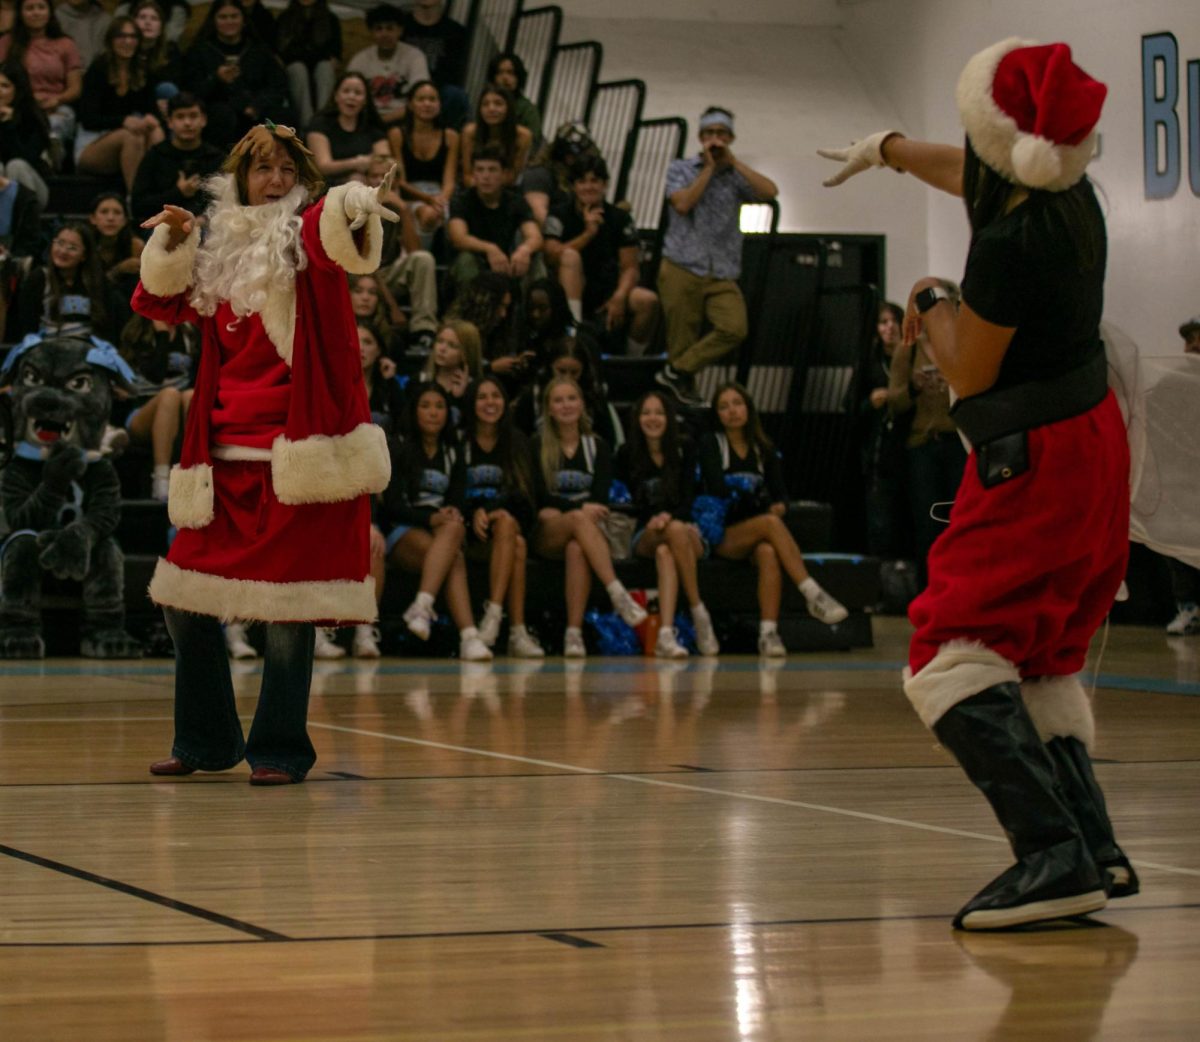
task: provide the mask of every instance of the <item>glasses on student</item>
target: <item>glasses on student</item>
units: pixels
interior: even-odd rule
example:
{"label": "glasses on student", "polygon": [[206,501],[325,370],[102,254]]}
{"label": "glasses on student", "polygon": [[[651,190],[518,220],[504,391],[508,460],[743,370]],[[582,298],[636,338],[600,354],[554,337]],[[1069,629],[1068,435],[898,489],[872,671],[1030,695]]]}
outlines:
{"label": "glasses on student", "polygon": [[82,253],[84,249],[83,245],[63,240],[55,239],[52,244],[55,248],[68,253],[75,254]]}

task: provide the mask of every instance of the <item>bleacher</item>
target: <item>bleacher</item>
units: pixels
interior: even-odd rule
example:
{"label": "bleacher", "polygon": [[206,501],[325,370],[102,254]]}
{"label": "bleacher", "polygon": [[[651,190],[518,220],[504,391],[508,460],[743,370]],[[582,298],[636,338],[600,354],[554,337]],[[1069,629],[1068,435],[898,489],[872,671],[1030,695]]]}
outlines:
{"label": "bleacher", "polygon": [[[855,554],[854,523],[847,527],[858,482],[845,403],[857,359],[869,340],[882,272],[882,246],[863,242],[860,263],[842,263],[852,237],[780,236],[776,204],[745,207],[742,226],[749,229],[742,282],[752,329],[736,359],[702,373],[700,388],[706,394],[724,379],[739,378],[757,398],[767,429],[785,449],[785,466],[793,499],[788,520],[818,581],[852,611],[849,620],[832,629],[809,618],[798,593],[786,582],[781,631],[790,651],[870,646],[870,609],[879,600],[878,561]],[[665,221],[664,179],[668,165],[690,145],[688,122],[682,117],[645,119],[646,84],[637,79],[603,80],[603,47],[597,42],[562,39],[563,11],[553,4],[526,8],[523,0],[451,0],[449,13],[472,33],[466,88],[473,99],[479,94],[489,60],[501,50],[516,50],[528,69],[527,95],[540,106],[547,134],[569,119],[586,123],[614,173],[609,198],[628,204],[644,244],[643,284],[653,286]],[[159,616],[144,593],[156,557],[165,551],[168,529],[165,506],[148,499],[148,456],[135,453],[119,463],[126,503],[119,538],[126,554],[126,598],[130,631],[162,647]],[[755,572],[747,563],[702,561],[700,578],[726,651],[751,650],[758,615]],[[530,559],[528,617],[551,652],[562,635],[562,565]],[[392,572],[381,616],[385,652],[452,653],[456,640],[431,647],[408,639],[399,616],[415,591],[415,577]],[[612,402],[625,406],[651,385],[663,358],[604,357],[602,365]],[[69,176],[53,179],[50,212],[75,215],[85,212],[92,197],[110,184],[91,177]],[[46,628],[50,652],[72,653],[71,591],[64,587],[48,601],[56,623]],[[618,574],[631,590],[656,585],[652,561],[617,562]],[[473,565],[471,579],[476,602],[483,602],[487,570]],[[593,608],[609,611],[603,591],[593,583]],[[368,0],[344,0],[338,7],[366,9]],[[790,281],[800,273],[802,296]],[[203,11],[193,9],[193,27]]]}

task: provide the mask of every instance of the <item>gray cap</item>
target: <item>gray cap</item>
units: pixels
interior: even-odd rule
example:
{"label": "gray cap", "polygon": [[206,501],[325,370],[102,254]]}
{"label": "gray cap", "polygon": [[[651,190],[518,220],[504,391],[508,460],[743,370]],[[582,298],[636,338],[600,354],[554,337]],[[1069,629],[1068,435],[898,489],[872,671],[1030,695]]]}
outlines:
{"label": "gray cap", "polygon": [[1200,315],[1196,315],[1185,321],[1179,328],[1179,336],[1186,338],[1195,331],[1200,330]]}

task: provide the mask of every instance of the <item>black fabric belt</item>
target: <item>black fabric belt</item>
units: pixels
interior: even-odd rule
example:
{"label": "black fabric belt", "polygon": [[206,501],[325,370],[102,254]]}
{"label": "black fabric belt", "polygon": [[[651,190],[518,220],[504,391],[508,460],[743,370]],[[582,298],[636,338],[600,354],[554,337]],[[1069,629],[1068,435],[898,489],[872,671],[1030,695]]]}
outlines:
{"label": "black fabric belt", "polygon": [[1108,390],[1106,355],[1101,351],[1090,362],[1050,380],[1025,383],[961,399],[951,408],[951,414],[959,428],[976,448],[1003,437],[1083,414],[1104,400]]}

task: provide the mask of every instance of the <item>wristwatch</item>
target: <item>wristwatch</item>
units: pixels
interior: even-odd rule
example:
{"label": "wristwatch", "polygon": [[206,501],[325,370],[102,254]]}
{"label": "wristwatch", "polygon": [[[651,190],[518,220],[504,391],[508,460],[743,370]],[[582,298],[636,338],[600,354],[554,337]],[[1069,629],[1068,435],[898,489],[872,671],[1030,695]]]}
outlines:
{"label": "wristwatch", "polygon": [[931,286],[916,293],[915,302],[918,312],[923,315],[936,305],[939,300],[951,300],[949,292],[941,286]]}

